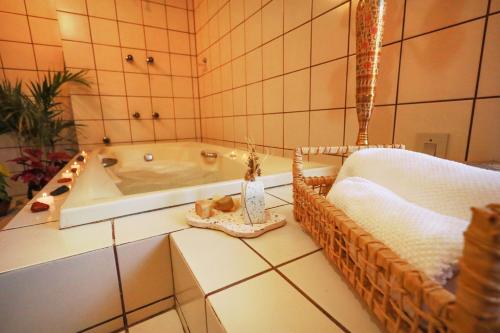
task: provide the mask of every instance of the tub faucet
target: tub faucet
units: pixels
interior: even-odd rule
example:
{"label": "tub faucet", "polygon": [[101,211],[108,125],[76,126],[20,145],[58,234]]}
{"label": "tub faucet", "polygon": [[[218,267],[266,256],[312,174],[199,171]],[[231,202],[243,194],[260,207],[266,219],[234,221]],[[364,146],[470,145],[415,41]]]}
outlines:
{"label": "tub faucet", "polygon": [[146,153],[144,156],[144,160],[147,162],[153,161],[154,157],[152,153]]}
{"label": "tub faucet", "polygon": [[206,158],[216,158],[218,157],[218,153],[217,152],[209,151],[202,150],[201,152],[201,156],[202,156]]}

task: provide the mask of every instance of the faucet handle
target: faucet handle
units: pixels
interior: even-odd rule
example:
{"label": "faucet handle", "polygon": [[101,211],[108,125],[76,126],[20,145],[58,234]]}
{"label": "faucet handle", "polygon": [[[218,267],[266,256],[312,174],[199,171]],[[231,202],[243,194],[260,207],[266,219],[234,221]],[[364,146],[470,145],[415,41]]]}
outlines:
{"label": "faucet handle", "polygon": [[135,112],[132,114],[133,118],[138,119],[141,117],[140,113],[139,112]]}
{"label": "faucet handle", "polygon": [[102,140],[103,143],[106,144],[106,145],[111,143],[111,139],[109,137],[105,136],[104,136]]}
{"label": "faucet handle", "polygon": [[152,56],[148,56],[146,59],[146,61],[149,65],[150,64],[154,63],[154,58]]}
{"label": "faucet handle", "polygon": [[134,59],[133,55],[129,54],[125,57],[125,60],[128,62],[132,62]]}
{"label": "faucet handle", "polygon": [[153,119],[159,119],[160,116],[158,112],[153,112],[152,115]]}

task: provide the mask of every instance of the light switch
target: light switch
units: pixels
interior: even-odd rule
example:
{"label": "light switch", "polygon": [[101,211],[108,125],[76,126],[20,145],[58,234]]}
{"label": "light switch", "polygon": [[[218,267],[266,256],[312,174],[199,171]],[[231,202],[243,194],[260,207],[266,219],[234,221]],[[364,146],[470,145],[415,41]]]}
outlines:
{"label": "light switch", "polygon": [[447,133],[417,133],[416,148],[417,151],[437,157],[446,158],[448,140],[449,134]]}

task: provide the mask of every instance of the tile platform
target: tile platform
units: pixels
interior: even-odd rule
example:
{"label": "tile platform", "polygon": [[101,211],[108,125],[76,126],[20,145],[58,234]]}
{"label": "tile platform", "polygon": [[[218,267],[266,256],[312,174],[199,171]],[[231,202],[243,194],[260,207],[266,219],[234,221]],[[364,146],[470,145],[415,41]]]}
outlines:
{"label": "tile platform", "polygon": [[[192,206],[186,205],[120,218],[110,221],[62,230],[58,230],[54,222],[0,231],[0,282],[4,272],[16,273],[19,268],[45,266],[51,262],[105,248],[119,249],[125,245],[149,244],[159,237],[170,239],[176,304],[187,322],[191,333],[220,333],[261,331],[288,332],[293,327],[293,332],[359,332],[380,332],[378,326],[336,271],[327,261],[318,247],[293,219],[291,200],[291,185],[269,189],[266,201],[268,207],[287,216],[287,225],[255,239],[237,239],[216,231],[191,228],[184,222],[184,212]],[[175,312],[171,310],[146,321],[140,321],[140,316],[130,321],[129,332],[154,332],[154,327],[169,332],[165,323],[170,323]],[[184,285],[176,283],[175,279],[189,274]],[[124,272],[133,272],[137,264],[131,257],[133,266]],[[260,320],[254,320],[262,311],[268,313]],[[127,311],[127,318],[132,319],[134,312]],[[136,255],[132,249],[124,258]],[[104,323],[101,329],[94,332],[106,332]],[[155,314],[148,308],[143,313]],[[152,274],[148,267],[144,274]],[[198,322],[192,327],[193,317]],[[6,251],[17,247],[19,251]],[[183,270],[175,269],[181,265]]]}

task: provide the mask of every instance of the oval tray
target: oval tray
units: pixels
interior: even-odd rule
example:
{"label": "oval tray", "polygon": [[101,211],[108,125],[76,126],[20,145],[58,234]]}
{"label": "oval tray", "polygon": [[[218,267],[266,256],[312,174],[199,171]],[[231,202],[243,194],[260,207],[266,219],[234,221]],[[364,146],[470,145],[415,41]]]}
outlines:
{"label": "oval tray", "polygon": [[215,215],[208,218],[202,218],[196,214],[194,207],[186,213],[186,217],[188,224],[194,227],[212,229],[222,231],[231,236],[245,238],[252,238],[257,237],[266,232],[280,227],[286,224],[286,218],[284,215],[272,212],[266,211],[266,223],[249,225],[245,224],[241,208],[233,212],[226,213],[215,210]]}

